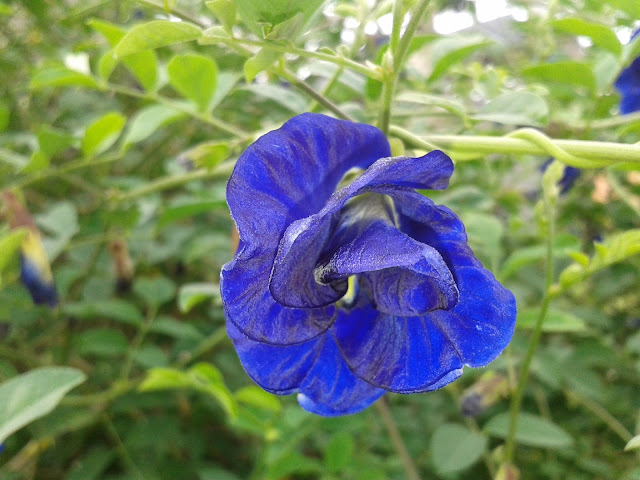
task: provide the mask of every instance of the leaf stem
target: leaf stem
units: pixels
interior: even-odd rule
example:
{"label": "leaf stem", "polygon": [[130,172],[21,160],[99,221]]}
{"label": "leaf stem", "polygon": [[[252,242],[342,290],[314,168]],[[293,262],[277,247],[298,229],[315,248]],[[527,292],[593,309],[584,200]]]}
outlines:
{"label": "leaf stem", "polygon": [[398,428],[392,415],[386,399],[382,396],[375,404],[375,405],[388,433],[392,443],[396,451],[399,456],[407,476],[408,480],[420,480],[420,477],[406,447]]}
{"label": "leaf stem", "polygon": [[415,147],[423,149],[432,149],[437,148],[449,151],[450,155],[461,154],[475,154],[475,158],[489,154],[538,155],[551,155],[550,151],[557,147],[563,150],[574,158],[570,160],[558,158],[562,163],[582,168],[595,168],[596,164],[601,167],[621,162],[627,162],[636,164],[640,167],[640,145],[608,142],[555,139],[547,138],[548,144],[542,144],[527,138],[517,138],[511,134],[507,136],[467,136],[445,135],[427,135],[423,137],[418,137],[397,126],[392,125],[389,129],[390,133],[402,139],[407,143]]}
{"label": "leaf stem", "polygon": [[545,282],[543,298],[536,323],[529,344],[528,349],[521,368],[516,389],[511,399],[509,418],[509,427],[505,444],[504,460],[505,464],[512,464],[515,450],[515,439],[517,428],[518,417],[522,402],[525,387],[527,383],[530,367],[541,337],[543,324],[550,306],[551,298],[550,290],[553,283],[554,270],[553,255],[555,230],[554,221],[554,211],[551,199],[549,194],[545,191],[544,196],[544,204],[546,216],[548,223],[548,231],[546,237]]}

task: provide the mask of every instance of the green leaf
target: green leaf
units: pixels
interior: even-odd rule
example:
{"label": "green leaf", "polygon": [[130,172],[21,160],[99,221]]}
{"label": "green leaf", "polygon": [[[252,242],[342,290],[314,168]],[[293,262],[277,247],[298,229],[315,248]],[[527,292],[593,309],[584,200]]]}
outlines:
{"label": "green leaf", "polygon": [[466,469],[472,465],[481,458],[487,447],[488,439],[483,435],[479,433],[473,432],[464,426],[457,424],[448,423],[440,426],[436,429],[431,439],[430,446],[432,457],[432,461],[437,471],[444,475]]}
{"label": "green leaf", "polygon": [[118,139],[126,123],[126,117],[117,112],[112,112],[103,116],[90,125],[86,131],[82,143],[82,149],[85,156],[89,157],[102,153],[111,147]]}
{"label": "green leaf", "polygon": [[76,303],[66,302],[61,308],[64,313],[75,318],[91,320],[101,319],[112,320],[121,323],[134,326],[141,326],[144,320],[142,313],[132,304],[123,300],[117,299],[109,299],[111,300],[95,301],[84,303]]}
{"label": "green leaf", "polygon": [[6,103],[0,100],[0,132],[4,131],[8,128],[10,121],[10,110]]}
{"label": "green leaf", "polygon": [[[299,13],[302,17],[302,26],[306,25],[317,10],[321,7],[325,0],[307,0],[303,2],[299,2],[288,0],[263,0],[259,1],[251,0],[236,0],[235,3],[238,14],[245,24],[252,32],[262,38],[265,32],[268,34],[271,28],[294,17]],[[301,33],[302,29],[301,27],[296,33]]]}
{"label": "green leaf", "polygon": [[236,13],[236,3],[232,0],[212,0],[204,2],[206,6],[216,16],[224,28],[228,33],[232,33],[232,28],[235,23]]}
{"label": "green leaf", "polygon": [[481,120],[509,125],[518,125],[543,126],[547,124],[547,120],[549,113],[549,109],[545,100],[541,97],[532,93],[526,92],[509,92],[501,95],[479,109],[477,113],[471,116],[477,120]]}
{"label": "green leaf", "polygon": [[181,313],[187,313],[198,304],[210,299],[220,297],[220,288],[218,284],[208,283],[192,283],[181,286],[178,295],[178,306]]}
{"label": "green leaf", "polygon": [[237,390],[234,394],[236,400],[241,403],[277,413],[283,409],[280,401],[277,396],[266,391],[254,385],[250,385]]}
{"label": "green leaf", "polygon": [[606,3],[628,14],[631,19],[635,19],[640,18],[640,3],[637,2],[637,0],[608,0]]}
{"label": "green leaf", "polygon": [[165,209],[158,221],[157,228],[161,229],[172,223],[189,218],[199,214],[210,212],[216,209],[224,208],[226,204],[223,200],[207,199],[183,199],[182,201],[176,202]]}
{"label": "green leaf", "polygon": [[156,308],[169,301],[175,297],[176,289],[175,285],[169,278],[162,276],[146,278],[139,278],[134,282],[133,291],[149,305]]}
{"label": "green leaf", "polygon": [[332,436],[324,452],[324,462],[328,471],[331,472],[338,472],[351,464],[355,447],[353,437],[349,434],[345,432],[340,432]]}
{"label": "green leaf", "polygon": [[36,223],[44,230],[52,235],[43,238],[43,244],[49,258],[50,262],[54,261],[66,247],[73,236],[79,231],[78,218],[78,214],[74,204],[68,201],[65,201],[54,204],[47,212],[36,216]]}
{"label": "green leaf", "polygon": [[502,251],[501,244],[504,233],[504,228],[501,222],[494,216],[479,212],[469,213],[465,212],[462,216],[469,239],[469,243],[476,254],[482,259],[488,260],[488,265],[497,265]]}
{"label": "green leaf", "polygon": [[[523,412],[519,414],[515,439],[520,444],[536,447],[549,448],[564,448],[571,447],[574,442],[572,437],[563,429],[557,425],[539,416]],[[488,421],[484,428],[490,435],[501,438],[506,438],[508,432],[509,422],[509,413],[505,412],[497,415]]]}
{"label": "green leaf", "polygon": [[307,103],[305,98],[296,92],[278,85],[266,84],[253,84],[245,87],[244,88],[259,96],[269,99],[277,103],[286,109],[293,113],[301,113],[305,111],[307,107]]}
{"label": "green leaf", "polygon": [[[547,314],[542,327],[542,331],[556,333],[565,332],[578,332],[586,330],[586,326],[583,320],[570,313],[554,309],[550,309]],[[533,329],[538,319],[539,309],[519,310],[517,320],[517,327],[523,329]]]}
{"label": "green leaf", "polygon": [[293,474],[300,474],[295,477],[305,476],[304,477],[318,478],[323,469],[322,464],[314,459],[306,457],[296,452],[291,452],[284,455],[268,466],[266,480],[280,480],[284,478],[291,478]]}
{"label": "green leaf", "polygon": [[189,323],[179,321],[173,318],[165,316],[159,316],[153,323],[150,329],[150,332],[166,335],[178,339],[201,340],[203,336],[196,327]]}
{"label": "green leaf", "polygon": [[185,97],[191,100],[198,106],[200,111],[205,111],[209,106],[213,97],[217,84],[218,68],[213,60],[205,56],[194,54],[183,54],[185,55],[176,56],[169,62],[168,67],[169,81],[173,88]]}
{"label": "green leaf", "polygon": [[[246,60],[244,67],[244,73],[246,81],[249,84],[255,79],[256,75],[272,66],[280,57],[282,53],[274,50],[267,47],[263,47],[252,57]],[[260,85],[263,86],[272,86],[270,85]]]}
{"label": "green leaf", "polygon": [[80,355],[86,355],[102,357],[114,357],[124,354],[128,348],[128,344],[127,339],[123,333],[116,330],[105,328],[98,328],[87,330],[80,333],[75,337],[75,348]]}
{"label": "green leaf", "polygon": [[624,451],[628,451],[640,449],[640,435],[636,435],[630,440],[629,440],[624,449]]}
{"label": "green leaf", "polygon": [[589,37],[593,42],[593,44],[598,46],[611,52],[617,56],[619,56],[622,50],[622,46],[614,31],[604,25],[587,21],[581,18],[572,17],[574,18],[565,18],[551,22],[551,26],[557,30],[575,35]]}
{"label": "green leaf", "polygon": [[198,363],[186,372],[170,368],[153,368],[147,372],[147,376],[138,389],[141,391],[151,391],[169,389],[193,389],[209,395],[217,400],[231,418],[237,417],[237,405],[233,396],[224,383],[222,375],[213,365],[205,363]]}
{"label": "green leaf", "polygon": [[67,68],[62,66],[46,68],[38,72],[32,77],[30,84],[30,89],[37,90],[47,87],[70,86],[77,86],[97,89],[99,84],[90,76]]}
{"label": "green leaf", "polygon": [[274,26],[264,37],[268,40],[285,40],[294,41],[303,28],[305,21],[302,13],[299,13],[291,18]]}
{"label": "green leaf", "polygon": [[566,288],[579,282],[587,278],[596,272],[605,268],[615,263],[625,260],[630,257],[640,253],[640,229],[633,229],[613,236],[600,243],[595,244],[596,252],[587,264],[583,260],[570,265],[560,274],[559,281],[561,287]]}
{"label": "green leaf", "polygon": [[396,96],[395,101],[400,102],[404,102],[437,107],[462,118],[466,117],[465,109],[463,104],[449,98],[413,91],[405,91],[400,93]]}
{"label": "green leaf", "polygon": [[43,153],[49,157],[53,157],[73,146],[76,142],[76,138],[64,131],[54,129],[48,126],[42,126],[38,131],[37,136],[40,149]]}
{"label": "green leaf", "polygon": [[465,58],[477,50],[486,47],[492,43],[482,36],[474,35],[467,35],[463,36],[447,37],[433,42],[432,49],[432,56],[433,70],[429,78],[429,82],[432,82],[447,72],[448,68],[460,62]]}
{"label": "green leaf", "polygon": [[[123,63],[138,80],[144,89],[148,91],[153,90],[157,82],[158,73],[157,62],[157,57],[154,51],[144,51],[127,56],[123,59]],[[105,37],[112,48],[116,46],[127,33],[124,29],[105,21],[96,19],[92,19],[87,23],[90,27],[99,32]],[[101,59],[99,68],[101,77],[106,81],[118,62],[118,59],[112,49]]]}
{"label": "green leaf", "polygon": [[211,169],[213,168],[228,158],[230,149],[228,143],[216,141],[202,143],[183,153],[183,156],[193,161],[196,167]]}
{"label": "green leaf", "polygon": [[[527,247],[523,247],[516,250],[504,261],[499,277],[503,280],[511,276],[527,265],[543,261],[546,256],[546,245],[540,244]],[[572,234],[559,234],[554,239],[554,258],[560,258],[571,257],[575,254],[574,250],[580,248],[580,240]]]}
{"label": "green leaf", "polygon": [[169,364],[167,355],[160,347],[153,345],[145,345],[136,351],[133,357],[135,363],[145,368],[165,367]]}
{"label": "green leaf", "polygon": [[562,61],[558,62],[538,65],[523,69],[522,73],[524,76],[545,82],[566,84],[579,87],[584,87],[593,92],[596,90],[596,80],[593,72],[587,64],[571,61]]}
{"label": "green leaf", "polygon": [[138,25],[129,30],[116,46],[114,50],[116,57],[125,57],[140,52],[174,44],[198,39],[202,33],[199,27],[183,21],[177,22],[165,20],[156,20]]}
{"label": "green leaf", "polygon": [[0,385],[0,443],[4,442],[10,435],[33,421],[47,414],[53,410],[68,391],[85,381],[86,377],[84,373],[76,369],[67,367],[44,367],[35,369],[6,381]]}
{"label": "green leaf", "polygon": [[0,280],[3,272],[10,263],[12,259],[16,258],[18,255],[23,241],[27,234],[27,229],[21,228],[15,230],[0,238]]}
{"label": "green leaf", "polygon": [[147,139],[160,128],[175,122],[184,117],[185,113],[164,105],[150,105],[138,111],[131,121],[123,142],[123,149],[127,149],[132,145]]}
{"label": "green leaf", "polygon": [[114,450],[101,446],[96,446],[82,455],[82,457],[78,459],[73,463],[65,480],[97,480],[103,472],[113,460],[116,454]]}
{"label": "green leaf", "polygon": [[44,153],[40,151],[34,151],[29,161],[22,170],[22,173],[31,173],[40,171],[45,169],[49,167],[50,163],[50,158]]}

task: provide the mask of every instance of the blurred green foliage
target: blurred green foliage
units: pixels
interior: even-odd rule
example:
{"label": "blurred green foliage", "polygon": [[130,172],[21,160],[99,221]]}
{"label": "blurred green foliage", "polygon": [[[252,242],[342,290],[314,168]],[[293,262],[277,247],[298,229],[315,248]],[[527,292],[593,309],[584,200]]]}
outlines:
{"label": "blurred green foliage", "polygon": [[[227,338],[217,284],[221,266],[232,258],[234,238],[223,191],[234,160],[251,141],[304,110],[344,115],[374,124],[381,108],[389,34],[382,31],[393,13],[391,1],[188,0],[100,1],[11,0],[0,4],[0,188],[18,192],[41,232],[61,301],[56,309],[35,306],[19,281],[18,253],[24,233],[0,221],[0,442],[0,479],[71,480],[400,479],[406,476],[378,415],[371,409],[355,416],[334,419],[315,417],[301,410],[293,398],[271,396],[249,382]],[[566,195],[551,192],[563,169],[550,176],[546,191],[555,215],[553,300],[533,362],[515,437],[518,447],[515,462],[524,479],[640,479],[637,450],[640,425],[640,217],[638,162],[585,171]],[[521,126],[535,126],[551,137],[633,144],[640,139],[640,116],[618,117],[613,82],[621,69],[640,52],[640,41],[624,45],[640,15],[638,0],[511,1],[520,21],[506,17],[446,36],[435,33],[433,19],[444,10],[466,11],[472,19],[479,5],[463,1],[432,1],[409,46],[392,105],[391,123],[437,144],[437,135],[504,135]],[[508,351],[489,367],[513,387],[546,289],[543,272],[551,220],[541,205],[541,157],[516,152],[499,155],[458,148],[449,151],[457,164],[450,189],[428,195],[461,215],[475,253],[517,296],[520,313],[516,335]],[[493,478],[502,461],[502,446],[508,430],[508,399],[475,386],[484,371],[467,371],[461,380],[437,392],[410,396],[386,395],[409,451],[424,478]],[[486,401],[475,418],[463,417],[459,405],[467,389]],[[394,150],[421,151],[405,139],[392,138]],[[397,2],[403,16],[419,2]]]}

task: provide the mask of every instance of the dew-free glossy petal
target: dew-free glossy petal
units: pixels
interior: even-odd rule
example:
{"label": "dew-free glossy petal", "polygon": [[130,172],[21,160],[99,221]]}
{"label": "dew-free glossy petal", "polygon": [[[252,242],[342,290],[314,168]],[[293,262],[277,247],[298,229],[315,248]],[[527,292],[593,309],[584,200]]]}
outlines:
{"label": "dew-free glossy petal", "polygon": [[299,388],[298,401],[303,408],[312,413],[325,416],[334,416],[352,414],[359,412],[369,406],[385,393],[384,389],[377,388],[353,375],[346,364],[339,351],[331,334],[324,334],[323,339],[323,345],[316,362]]}
{"label": "dew-free glossy petal", "polygon": [[365,282],[376,310],[394,315],[405,316],[417,316],[436,309],[451,309],[458,301],[458,292],[452,275],[439,253],[431,247],[414,240],[387,222],[380,221],[372,223],[352,241],[340,247],[329,261],[317,269],[316,276],[327,282],[337,279],[345,279],[354,274],[360,274],[360,282]]}
{"label": "dew-free glossy petal", "polygon": [[233,323],[227,321],[227,332],[232,341],[244,368],[251,378],[266,391],[276,394],[288,394],[296,392],[314,364],[322,347],[324,336],[299,344],[288,346],[276,346],[254,341],[245,336]]}
{"label": "dew-free glossy petal", "polygon": [[453,165],[449,157],[439,151],[434,151],[422,157],[391,157],[378,160],[353,182],[330,197],[323,208],[316,214],[293,222],[286,230],[280,242],[277,256],[274,261],[269,287],[274,298],[281,304],[301,308],[326,305],[336,301],[346,293],[346,284],[342,282],[324,285],[315,281],[314,270],[322,254],[332,249],[326,242],[332,241],[337,249],[336,239],[332,237],[332,233],[343,222],[352,220],[340,218],[340,211],[352,197],[369,192],[394,195],[396,191],[411,192],[413,188],[445,189],[453,170]]}

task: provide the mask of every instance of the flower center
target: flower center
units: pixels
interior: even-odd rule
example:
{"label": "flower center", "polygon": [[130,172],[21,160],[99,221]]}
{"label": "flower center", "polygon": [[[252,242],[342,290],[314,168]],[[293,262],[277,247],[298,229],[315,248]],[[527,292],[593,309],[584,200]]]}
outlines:
{"label": "flower center", "polygon": [[314,216],[294,222],[285,233],[275,260],[269,285],[272,296],[283,305],[296,308],[313,308],[329,305],[344,297],[348,289],[348,278],[357,274],[359,287],[354,303],[364,296],[380,311],[393,315],[416,316],[433,310],[453,308],[458,300],[458,291],[452,275],[439,253],[433,248],[417,241],[398,230],[393,202],[389,196],[374,193],[366,193],[352,198],[336,213],[319,219]]}

